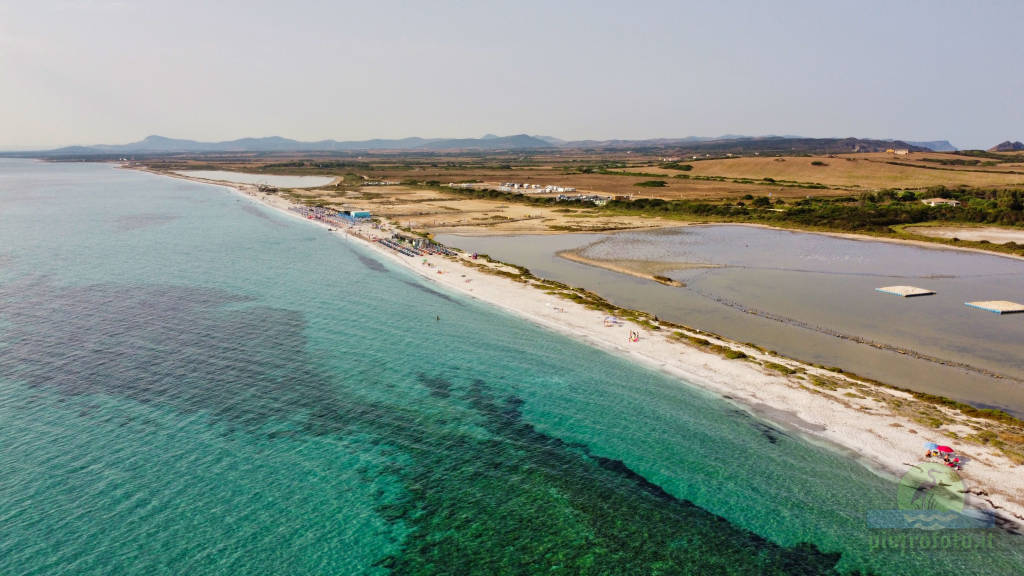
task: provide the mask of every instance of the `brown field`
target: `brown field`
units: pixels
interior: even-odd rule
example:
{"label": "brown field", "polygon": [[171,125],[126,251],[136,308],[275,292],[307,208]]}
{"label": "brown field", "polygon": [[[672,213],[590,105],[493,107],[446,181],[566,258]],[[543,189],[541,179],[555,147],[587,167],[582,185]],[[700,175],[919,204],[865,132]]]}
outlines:
{"label": "brown field", "polygon": [[[693,176],[717,176],[729,178],[762,179],[767,177],[804,183],[818,183],[851,191],[870,191],[889,188],[923,188],[942,185],[953,187],[963,185],[975,187],[1024,187],[1024,170],[1017,164],[1003,164],[991,167],[973,166],[948,166],[922,161],[920,158],[963,159],[957,155],[936,153],[914,153],[908,156],[895,156],[885,153],[805,157],[744,157],[687,162],[694,168],[688,172],[653,167],[629,169],[669,175],[686,174]],[[826,166],[812,165],[813,161],[824,162]],[[910,165],[895,165],[891,162]]]}
{"label": "brown field", "polygon": [[930,166],[939,168],[969,171],[1002,172],[1024,171],[1024,162],[992,162],[993,166],[983,164],[989,160],[985,158],[975,158],[982,163],[974,166],[964,166],[942,165],[933,160],[945,160],[949,161],[964,160],[971,160],[972,158],[950,153],[913,153],[907,156],[893,158],[890,154],[881,154],[863,155],[874,157],[884,157],[883,160],[907,163],[926,168]]}

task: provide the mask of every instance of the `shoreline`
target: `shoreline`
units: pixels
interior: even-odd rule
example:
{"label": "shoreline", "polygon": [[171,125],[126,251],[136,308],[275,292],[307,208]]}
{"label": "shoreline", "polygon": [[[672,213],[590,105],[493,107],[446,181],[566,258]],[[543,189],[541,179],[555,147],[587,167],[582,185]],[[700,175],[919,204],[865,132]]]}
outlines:
{"label": "shoreline", "polygon": [[[956,422],[940,431],[931,429],[889,409],[885,400],[914,401],[908,392],[868,383],[692,329],[663,323],[660,330],[648,322],[627,321],[614,329],[603,326],[605,313],[539,290],[531,284],[500,277],[463,257],[428,256],[413,258],[405,257],[371,240],[390,236],[392,226],[379,230],[360,224],[351,229],[336,229],[332,234],[363,240],[364,248],[374,251],[390,261],[455,292],[478,300],[546,328],[684,381],[679,384],[696,387],[724,399],[758,419],[781,426],[815,445],[824,445],[854,459],[875,473],[897,479],[920,460],[925,441],[954,443],[970,461],[961,474],[968,485],[968,503],[973,507],[993,511],[1009,524],[1024,525],[1024,466],[1017,465],[991,446],[964,442],[962,438],[973,432],[969,424],[991,425],[990,421],[968,417],[944,406],[935,408]],[[139,167],[130,167],[150,173],[224,187],[285,214],[329,228],[325,222],[305,219],[289,209],[293,203],[279,196],[261,193],[252,185],[202,179]],[[744,353],[744,358],[731,359],[685,341],[700,340],[711,346]],[[640,342],[626,342],[626,330],[638,331]],[[813,385],[819,380],[829,382],[832,388]],[[869,455],[862,450],[866,445],[873,449]],[[960,437],[946,440],[950,433]]]}

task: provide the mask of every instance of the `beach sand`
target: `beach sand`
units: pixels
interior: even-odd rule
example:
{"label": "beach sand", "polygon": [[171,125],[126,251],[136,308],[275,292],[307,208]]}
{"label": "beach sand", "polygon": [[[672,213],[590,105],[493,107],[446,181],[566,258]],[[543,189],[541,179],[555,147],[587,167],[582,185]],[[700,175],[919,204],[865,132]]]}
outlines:
{"label": "beach sand", "polygon": [[970,241],[987,241],[997,244],[1003,244],[1009,242],[1015,242],[1019,244],[1024,244],[1024,229],[1014,229],[985,226],[974,227],[960,226],[908,226],[903,229],[911,233],[925,236],[948,239],[957,238]]}
{"label": "beach sand", "polygon": [[[451,290],[486,302],[545,327],[676,377],[684,382],[713,392],[762,419],[783,426],[810,441],[840,449],[879,474],[897,478],[922,461],[925,441],[952,445],[967,462],[961,474],[968,491],[968,503],[976,508],[995,510],[1000,517],[1024,527],[1024,466],[1017,465],[993,447],[956,439],[975,433],[971,424],[983,429],[993,423],[968,417],[950,408],[935,406],[936,411],[952,422],[935,431],[891,410],[886,400],[914,401],[909,393],[854,380],[836,373],[693,330],[675,328],[658,330],[628,321],[619,326],[605,327],[605,311],[592,309],[509,278],[486,272],[478,262],[436,255],[413,258],[401,255],[377,243],[362,240],[392,236],[390,230],[364,225],[331,233],[359,242],[384,257]],[[258,192],[254,186],[205,181],[231,188],[254,200],[300,219],[286,199]],[[672,335],[675,331],[745,353],[748,358],[730,359]],[[640,342],[628,342],[629,331],[639,331]],[[824,387],[812,385],[812,381],[833,383]],[[786,376],[778,367],[796,371]],[[327,228],[327,223],[306,220]],[[182,178],[177,174],[154,173]]]}

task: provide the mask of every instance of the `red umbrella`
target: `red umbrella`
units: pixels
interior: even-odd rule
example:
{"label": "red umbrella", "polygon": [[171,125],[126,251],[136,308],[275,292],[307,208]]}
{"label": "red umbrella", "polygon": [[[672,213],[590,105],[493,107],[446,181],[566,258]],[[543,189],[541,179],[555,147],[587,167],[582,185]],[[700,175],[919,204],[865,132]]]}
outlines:
{"label": "red umbrella", "polygon": [[954,451],[951,447],[943,445],[939,445],[937,448],[938,451],[944,453],[953,453]]}

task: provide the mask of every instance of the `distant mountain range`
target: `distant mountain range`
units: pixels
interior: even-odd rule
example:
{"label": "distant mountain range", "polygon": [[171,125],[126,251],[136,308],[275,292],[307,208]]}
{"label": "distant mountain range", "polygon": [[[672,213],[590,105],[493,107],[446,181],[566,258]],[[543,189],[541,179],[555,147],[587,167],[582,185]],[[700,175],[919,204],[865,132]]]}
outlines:
{"label": "distant mountain range", "polygon": [[627,150],[662,150],[674,154],[827,153],[876,152],[896,147],[919,151],[952,151],[956,149],[947,141],[917,142],[852,138],[804,138],[796,136],[767,136],[753,137],[737,135],[633,140],[586,140],[568,141],[550,136],[521,134],[508,136],[486,135],[479,138],[430,138],[376,139],[356,141],[325,140],[306,142],[280,137],[246,138],[220,142],[204,142],[153,135],[134,143],[113,145],[73,146],[53,150],[8,152],[5,156],[69,157],[227,153],[302,153],[306,152],[345,153],[364,151],[427,152],[456,151],[502,151],[540,149]]}
{"label": "distant mountain range", "polygon": [[276,136],[260,138],[245,138],[220,142],[203,142],[152,135],[138,142],[116,145],[73,146],[46,151],[49,155],[110,154],[153,154],[227,152],[337,152],[367,150],[441,150],[472,149],[487,150],[550,147],[551,143],[541,139],[522,134],[502,137],[491,135],[476,139],[429,139],[414,137],[399,139],[377,139],[358,141],[345,141],[327,140],[304,142]]}

